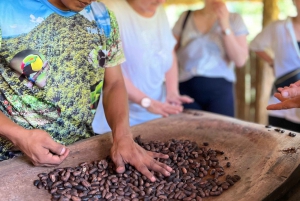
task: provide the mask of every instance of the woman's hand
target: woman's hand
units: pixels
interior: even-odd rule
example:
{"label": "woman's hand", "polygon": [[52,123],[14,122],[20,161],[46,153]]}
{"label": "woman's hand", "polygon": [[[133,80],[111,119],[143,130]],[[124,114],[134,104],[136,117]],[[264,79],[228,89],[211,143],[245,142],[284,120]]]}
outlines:
{"label": "woman's hand", "polygon": [[218,18],[220,25],[223,31],[224,30],[228,28],[230,28],[229,17],[229,12],[227,8],[225,3],[222,1],[215,1],[213,4],[213,9]]}
{"label": "woman's hand", "polygon": [[125,135],[118,139],[114,139],[112,148],[111,149],[111,155],[112,159],[116,166],[116,171],[119,173],[123,173],[125,170],[125,164],[129,164],[133,166],[140,172],[153,182],[157,180],[152,173],[148,170],[152,170],[162,174],[165,176],[169,176],[173,169],[165,164],[161,163],[153,158],[162,158],[166,159],[170,156],[159,153],[147,151],[134,142],[131,135],[129,134]]}
{"label": "woman's hand", "polygon": [[164,116],[162,117],[167,117],[172,114],[177,114],[183,111],[183,107],[180,105],[167,102],[164,103],[151,99],[151,105],[146,109],[150,112],[154,114],[158,114]]}
{"label": "woman's hand", "polygon": [[181,105],[185,103],[190,103],[194,102],[194,99],[190,97],[185,95],[181,95],[177,93],[169,93],[166,98],[166,102],[170,104],[177,105]]}

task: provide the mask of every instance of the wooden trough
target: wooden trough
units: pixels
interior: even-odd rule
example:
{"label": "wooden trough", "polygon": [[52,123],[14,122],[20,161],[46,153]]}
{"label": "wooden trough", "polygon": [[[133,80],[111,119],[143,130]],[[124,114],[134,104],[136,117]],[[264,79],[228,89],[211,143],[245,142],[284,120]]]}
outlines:
{"label": "wooden trough", "polygon": [[[133,127],[132,131],[135,136],[141,135],[142,141],[150,141],[154,140],[165,141],[172,139],[187,139],[198,143],[209,142],[211,148],[223,150],[231,163],[231,168],[225,168],[226,173],[231,175],[236,174],[240,175],[242,179],[231,188],[223,193],[221,196],[215,197],[204,198],[205,201],[232,201],[237,200],[242,201],[277,200],[283,196],[288,190],[298,182],[300,177],[299,164],[300,164],[299,151],[295,153],[285,154],[282,150],[295,147],[297,151],[300,141],[300,135],[293,137],[288,136],[289,130],[283,133],[277,132],[272,128],[266,128],[262,125],[246,122],[218,115],[203,112],[187,111],[186,113],[157,120]],[[6,161],[0,163],[0,176],[1,180],[0,191],[0,200],[11,201],[17,201],[50,200],[50,195],[46,190],[38,189],[33,186],[33,181],[38,178],[37,174],[43,172],[48,172],[54,169],[45,167],[33,167],[25,157],[21,157]],[[111,145],[111,138],[110,134],[105,134],[81,141],[69,146],[71,152],[67,159],[59,167],[75,167],[80,163],[85,161],[89,162],[105,158],[109,153]],[[225,166],[226,161],[220,156],[220,163]]]}

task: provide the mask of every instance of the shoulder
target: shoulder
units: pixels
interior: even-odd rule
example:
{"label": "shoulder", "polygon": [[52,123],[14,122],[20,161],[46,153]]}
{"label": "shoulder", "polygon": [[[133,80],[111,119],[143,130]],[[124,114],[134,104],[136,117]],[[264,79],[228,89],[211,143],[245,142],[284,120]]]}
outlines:
{"label": "shoulder", "polygon": [[231,22],[243,20],[241,15],[238,13],[229,13],[229,19]]}
{"label": "shoulder", "polygon": [[279,27],[284,26],[286,26],[284,25],[288,23],[290,19],[285,19],[287,20],[278,20],[274,21],[269,24],[270,26]]}
{"label": "shoulder", "polygon": [[272,22],[271,22],[268,24],[267,25],[263,30],[263,31],[267,31],[267,30],[271,31],[280,30],[284,28],[288,22],[287,20],[277,20]]}

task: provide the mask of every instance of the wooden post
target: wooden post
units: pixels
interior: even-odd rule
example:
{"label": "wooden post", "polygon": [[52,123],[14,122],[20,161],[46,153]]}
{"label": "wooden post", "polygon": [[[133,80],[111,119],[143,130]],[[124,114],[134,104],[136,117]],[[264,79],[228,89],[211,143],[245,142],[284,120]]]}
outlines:
{"label": "wooden post", "polygon": [[[268,122],[268,117],[266,107],[267,106],[270,95],[271,90],[274,79],[274,75],[273,71],[266,63],[259,59],[257,59],[256,66],[256,93],[255,122],[263,124],[267,124]],[[263,0],[264,5],[263,10],[263,27],[265,27],[270,22],[278,19],[279,9],[278,4],[278,0]]]}

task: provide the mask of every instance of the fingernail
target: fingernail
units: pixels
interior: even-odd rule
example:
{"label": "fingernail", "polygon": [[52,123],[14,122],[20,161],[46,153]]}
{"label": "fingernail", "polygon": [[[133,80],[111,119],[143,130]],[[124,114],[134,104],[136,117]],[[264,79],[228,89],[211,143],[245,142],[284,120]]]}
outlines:
{"label": "fingernail", "polygon": [[156,180],[156,179],[153,175],[150,180],[153,182],[157,181]]}
{"label": "fingernail", "polygon": [[284,97],[288,97],[289,95],[289,93],[285,91],[280,94]]}
{"label": "fingernail", "polygon": [[64,146],[63,149],[61,151],[60,155],[63,155],[65,153],[66,149]]}
{"label": "fingernail", "polygon": [[170,176],[170,172],[167,171],[165,172],[166,176]]}

